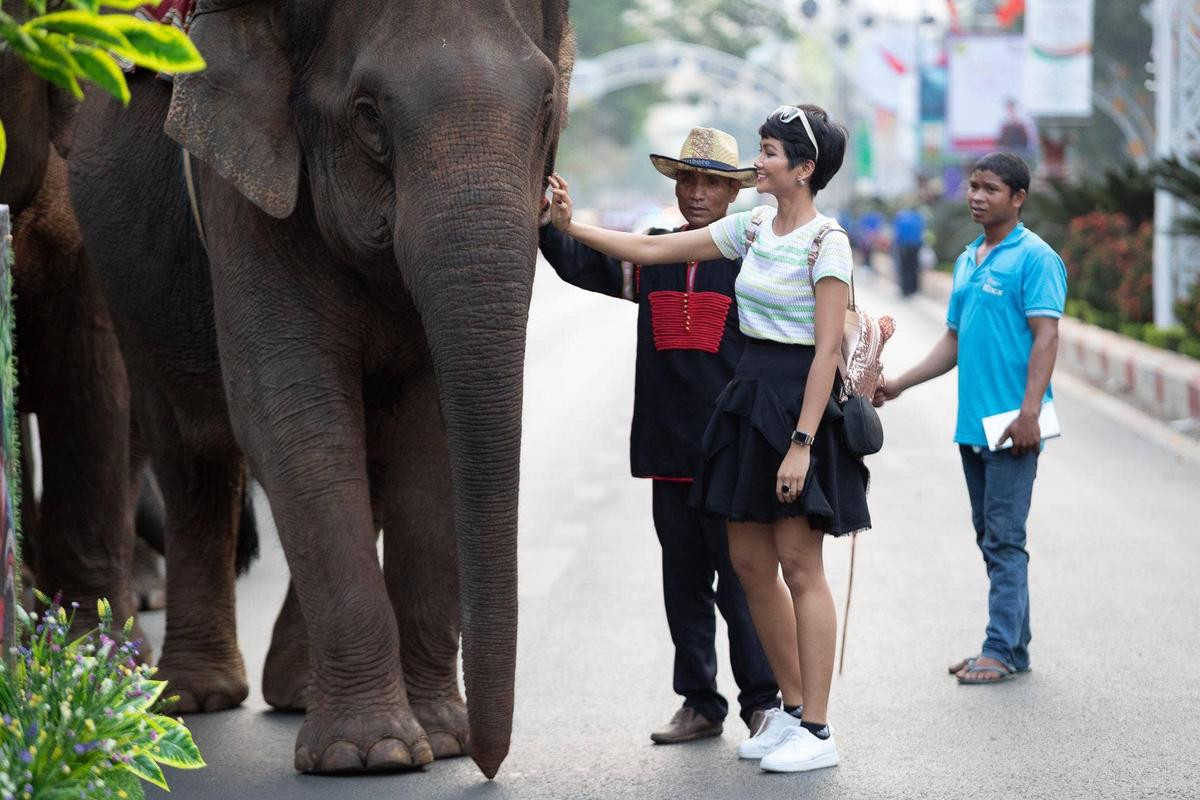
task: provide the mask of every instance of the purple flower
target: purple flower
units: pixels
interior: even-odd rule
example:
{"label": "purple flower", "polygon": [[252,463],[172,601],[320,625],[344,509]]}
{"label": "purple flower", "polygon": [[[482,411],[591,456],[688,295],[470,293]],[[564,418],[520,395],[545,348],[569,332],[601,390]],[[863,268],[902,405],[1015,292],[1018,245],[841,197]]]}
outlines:
{"label": "purple flower", "polygon": [[11,724],[12,720],[11,716],[5,713],[2,718],[4,726]]}
{"label": "purple flower", "polygon": [[73,748],[76,754],[81,755],[87,752],[88,748],[83,744],[76,743]]}
{"label": "purple flower", "polygon": [[36,738],[38,734],[38,726],[36,721],[31,724],[29,731],[29,737]]}
{"label": "purple flower", "polygon": [[20,756],[22,762],[27,764],[32,762],[32,754],[27,750],[22,750]]}
{"label": "purple flower", "polygon": [[61,652],[61,648],[59,644],[56,643],[51,645],[51,650],[53,653],[57,653]]}

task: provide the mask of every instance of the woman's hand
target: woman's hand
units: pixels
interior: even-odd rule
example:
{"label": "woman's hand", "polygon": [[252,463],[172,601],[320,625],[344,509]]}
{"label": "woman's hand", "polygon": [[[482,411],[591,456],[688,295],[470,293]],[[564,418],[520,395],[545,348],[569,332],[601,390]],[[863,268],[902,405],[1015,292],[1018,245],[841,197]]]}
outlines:
{"label": "woman's hand", "polygon": [[550,206],[550,221],[557,229],[565,231],[570,225],[572,218],[573,205],[568,192],[568,183],[559,175],[555,173],[548,177],[548,182],[552,195]]}
{"label": "woman's hand", "polygon": [[777,497],[780,503],[790,503],[798,499],[804,486],[810,463],[811,447],[792,443],[777,473],[776,490]]}

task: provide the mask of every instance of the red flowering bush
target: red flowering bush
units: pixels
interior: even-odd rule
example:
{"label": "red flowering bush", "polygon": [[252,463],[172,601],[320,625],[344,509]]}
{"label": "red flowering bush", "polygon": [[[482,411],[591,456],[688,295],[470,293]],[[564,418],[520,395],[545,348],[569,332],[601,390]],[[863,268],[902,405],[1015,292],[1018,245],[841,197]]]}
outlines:
{"label": "red flowering bush", "polygon": [[1153,316],[1152,271],[1152,253],[1153,233],[1151,223],[1145,222],[1135,228],[1125,215],[1118,213],[1094,212],[1071,220],[1062,254],[1067,267],[1071,295],[1095,312],[1096,321],[1114,328],[1121,323],[1143,323],[1151,321]]}

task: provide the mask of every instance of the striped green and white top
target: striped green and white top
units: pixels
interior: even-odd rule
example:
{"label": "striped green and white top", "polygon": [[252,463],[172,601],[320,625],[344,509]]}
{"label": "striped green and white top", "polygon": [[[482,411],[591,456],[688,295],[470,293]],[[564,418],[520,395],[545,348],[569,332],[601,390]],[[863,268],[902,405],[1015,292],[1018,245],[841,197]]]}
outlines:
{"label": "striped green and white top", "polygon": [[[813,220],[783,236],[775,234],[772,229],[776,208],[763,206],[765,213],[754,242],[747,252],[746,230],[756,209],[728,216],[707,226],[714,242],[725,257],[731,259],[742,258],[742,267],[734,286],[741,332],[747,336],[786,343],[811,345],[815,343],[815,296],[810,285],[808,261],[809,250],[817,233],[834,219],[818,213]],[[831,231],[822,240],[813,275],[813,284],[828,276],[850,284],[853,257],[848,237],[840,231]]]}

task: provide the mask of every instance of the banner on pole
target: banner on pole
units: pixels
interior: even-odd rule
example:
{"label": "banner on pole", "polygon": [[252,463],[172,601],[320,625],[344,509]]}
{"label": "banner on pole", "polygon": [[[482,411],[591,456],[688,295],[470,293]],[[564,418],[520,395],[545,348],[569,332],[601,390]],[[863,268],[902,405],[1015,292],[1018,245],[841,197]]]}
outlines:
{"label": "banner on pole", "polygon": [[1026,110],[1036,117],[1063,119],[1086,119],[1092,116],[1092,88],[1094,9],[1093,0],[1027,0],[1026,7],[1024,45],[1024,97]]}
{"label": "banner on pole", "polygon": [[1033,146],[1036,137],[1022,106],[1022,84],[1024,49],[1022,36],[1006,34],[953,35],[947,40],[946,133],[951,151],[969,154],[985,152],[999,148],[1020,152]]}

